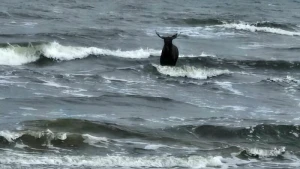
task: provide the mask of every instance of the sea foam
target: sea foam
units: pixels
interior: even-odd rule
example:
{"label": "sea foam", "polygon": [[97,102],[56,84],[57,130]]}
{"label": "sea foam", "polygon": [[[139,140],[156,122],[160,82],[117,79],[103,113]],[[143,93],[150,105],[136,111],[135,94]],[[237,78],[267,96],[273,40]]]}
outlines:
{"label": "sea foam", "polygon": [[11,46],[4,48],[0,48],[0,65],[20,65],[28,63],[33,62],[39,59],[39,56],[36,55],[36,51],[34,48],[28,47]]}
{"label": "sea foam", "polygon": [[208,79],[208,78],[230,73],[230,71],[226,70],[211,69],[205,68],[198,68],[191,66],[175,67],[165,66],[155,65],[156,64],[152,65],[157,69],[158,72],[162,74],[167,75],[174,77],[186,77],[196,79]]}
{"label": "sea foam", "polygon": [[55,166],[76,167],[125,167],[134,168],[138,167],[153,168],[175,168],[198,168],[217,167],[228,168],[228,164],[222,162],[223,157],[219,156],[209,157],[193,156],[178,158],[180,157],[168,156],[153,156],[137,157],[109,155],[110,156],[58,156],[60,155],[43,156],[26,154],[22,154],[10,152],[5,152],[8,154],[0,157],[0,164],[9,165],[17,164],[20,165],[51,165]]}
{"label": "sea foam", "polygon": [[0,48],[0,65],[21,65],[37,61],[42,55],[47,58],[62,61],[78,59],[82,59],[92,55],[100,56],[101,55],[107,55],[111,56],[118,57],[133,59],[140,59],[147,58],[151,56],[159,56],[161,51],[162,50],[148,49],[142,49],[142,48],[135,50],[112,50],[103,48],[93,47],[69,46],[62,45],[57,42],[48,43],[34,46],[33,45],[29,45],[26,47],[15,45],[9,45],[8,47]]}
{"label": "sea foam", "polygon": [[142,49],[127,51],[123,51],[119,49],[117,50],[113,50],[94,47],[86,47],[66,46],[62,45],[56,42],[51,42],[53,43],[43,45],[42,48],[43,54],[48,58],[50,58],[60,60],[66,60],[81,59],[89,56],[90,55],[109,55],[117,57],[129,58],[133,58],[138,59],[147,58],[152,55],[158,55],[160,54],[160,50],[150,49]]}
{"label": "sea foam", "polygon": [[263,32],[276,34],[292,36],[300,36],[300,32],[297,32],[285,30],[277,28],[267,27],[258,27],[245,22],[242,22],[238,23],[226,23],[221,25],[217,25],[217,27],[219,27],[231,29],[241,30],[255,32]]}

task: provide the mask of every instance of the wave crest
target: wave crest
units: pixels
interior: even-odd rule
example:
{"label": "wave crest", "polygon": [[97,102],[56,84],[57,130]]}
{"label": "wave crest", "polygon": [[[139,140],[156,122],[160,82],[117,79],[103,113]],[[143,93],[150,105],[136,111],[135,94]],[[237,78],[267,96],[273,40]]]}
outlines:
{"label": "wave crest", "polygon": [[148,49],[143,49],[128,51],[123,51],[119,49],[117,50],[113,50],[105,49],[94,47],[80,47],[68,46],[64,46],[56,42],[53,42],[48,45],[44,45],[42,48],[43,54],[48,58],[52,58],[58,60],[68,60],[79,59],[87,57],[90,55],[109,55],[118,57],[129,58],[133,58],[137,59],[142,58],[147,58],[152,55],[158,55],[160,54],[160,50]]}
{"label": "wave crest", "polygon": [[231,73],[229,72],[231,71],[225,70],[212,69],[204,68],[198,68],[191,66],[175,67],[163,66],[157,65],[153,65],[157,70],[160,73],[164,75],[168,75],[174,77],[186,77],[196,79],[207,79],[213,77],[222,75]]}
{"label": "wave crest", "polygon": [[[270,24],[262,24],[264,23],[258,24],[259,23],[255,24],[255,25],[244,22],[240,22],[238,23],[225,23],[221,25],[216,25],[219,27],[230,29],[241,30],[255,32],[262,32],[278,34],[282,35],[295,36],[300,36],[300,32],[291,31],[282,29],[281,28],[273,27],[268,27]],[[272,25],[270,26],[274,25],[275,24],[271,24]]]}
{"label": "wave crest", "polygon": [[50,43],[34,45],[29,44],[28,46],[24,46],[24,44],[8,45],[0,48],[0,65],[21,65],[34,62],[40,59],[45,58],[49,59],[62,61],[67,60],[82,59],[92,55],[100,56],[101,55],[106,55],[125,58],[136,59],[140,59],[147,58],[153,55],[160,55],[161,50],[149,49],[142,49],[126,51],[119,50],[113,50],[94,47],[86,47],[66,46],[62,45],[57,42]]}

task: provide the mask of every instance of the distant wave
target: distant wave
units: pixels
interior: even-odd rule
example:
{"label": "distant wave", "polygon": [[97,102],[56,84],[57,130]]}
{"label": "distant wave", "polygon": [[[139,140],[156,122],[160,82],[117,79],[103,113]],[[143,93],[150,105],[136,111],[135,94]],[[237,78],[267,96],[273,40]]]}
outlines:
{"label": "distant wave", "polygon": [[[183,26],[169,27],[162,27],[154,29],[150,29],[145,32],[149,35],[155,36],[155,30],[165,34],[171,34],[175,32],[179,33],[182,35],[191,37],[212,38],[216,38],[222,36],[234,36],[240,34],[239,32],[235,31],[236,30],[248,31],[253,32],[261,32],[270,33],[289,36],[300,36],[300,32],[296,30],[298,29],[296,25],[292,25],[280,23],[266,21],[262,22],[251,23],[242,21],[230,21],[215,19],[205,19],[187,18],[182,21],[189,26]],[[224,28],[227,29],[229,30],[224,30]]]}
{"label": "distant wave", "polygon": [[263,27],[278,28],[288,30],[293,30],[293,25],[285,24],[278,23],[274,22],[270,22],[267,21],[263,22],[258,22],[254,24],[250,24],[258,27]]}
{"label": "distant wave", "polygon": [[284,26],[279,24],[264,22],[266,23],[259,23],[253,24],[244,22],[232,23],[227,23],[225,22],[224,24],[216,26],[219,27],[230,29],[241,30],[253,32],[263,32],[276,34],[292,36],[300,36],[300,32],[288,30],[282,29],[283,28],[287,28]]}
{"label": "distant wave", "polygon": [[184,19],[173,18],[169,17],[168,20],[169,21],[176,24],[185,24],[194,26],[203,25],[216,25],[224,23],[222,22],[224,21],[216,18],[182,18]]}
{"label": "distant wave", "polygon": [[[170,18],[171,22],[173,22],[177,24],[185,24],[193,26],[211,26],[222,25],[232,23],[247,23],[242,21],[237,21],[225,19],[211,18],[178,18]],[[280,23],[269,21],[258,21],[260,22],[253,23],[249,23],[247,24],[252,25],[258,27],[263,27],[278,28],[288,30],[293,30],[294,27],[298,27],[298,25],[287,24],[285,23]]]}
{"label": "distant wave", "polygon": [[155,30],[163,34],[169,34],[180,33],[181,36],[193,37],[197,38],[199,37],[203,38],[208,39],[226,36],[233,36],[237,34],[233,31],[229,32],[230,31],[218,31],[216,30],[216,26],[200,26],[195,27],[183,26],[179,27],[178,26],[174,27],[162,27],[154,29],[147,29],[145,33],[151,36],[156,36],[155,34]]}

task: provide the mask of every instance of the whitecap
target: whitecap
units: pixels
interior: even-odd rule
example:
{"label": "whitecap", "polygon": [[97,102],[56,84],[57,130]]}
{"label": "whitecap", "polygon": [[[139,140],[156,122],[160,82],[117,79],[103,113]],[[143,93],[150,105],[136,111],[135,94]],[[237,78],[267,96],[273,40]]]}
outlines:
{"label": "whitecap", "polygon": [[36,51],[34,48],[26,47],[11,46],[4,48],[0,48],[0,65],[20,65],[28,63],[33,62],[39,59],[40,58],[36,55]]}
{"label": "whitecap", "polygon": [[157,69],[158,72],[162,74],[167,75],[174,77],[186,77],[196,79],[208,79],[208,78],[230,73],[230,71],[226,70],[213,69],[203,68],[198,68],[191,66],[175,67],[165,66],[155,65],[156,64],[152,65]]}
{"label": "whitecap", "polygon": [[275,148],[271,150],[260,149],[256,148],[252,148],[246,151],[249,153],[254,155],[258,155],[260,158],[271,157],[275,157],[279,155],[283,155],[281,154],[285,153],[286,149],[285,151],[285,147],[281,147],[279,148]]}
{"label": "whitecap", "polygon": [[217,27],[227,28],[230,29],[243,30],[253,32],[264,32],[278,34],[282,35],[295,36],[300,36],[300,32],[289,31],[277,28],[267,27],[259,27],[252,25],[248,23],[242,22],[238,23],[226,23],[222,25],[218,25]]}
{"label": "whitecap", "polygon": [[238,90],[233,88],[232,85],[232,83],[230,82],[222,82],[216,81],[215,83],[220,86],[224,89],[225,89],[232,92],[233,93],[237,95],[243,95],[243,93],[239,91]]}
{"label": "whitecap", "polygon": [[93,146],[100,147],[104,147],[102,146],[96,145],[100,143],[101,143],[105,145],[107,145],[109,141],[108,140],[106,137],[99,137],[93,136],[89,134],[82,134],[82,138],[85,140],[83,142]]}
{"label": "whitecap", "polygon": [[49,155],[47,156],[43,156],[31,154],[23,154],[11,152],[5,152],[5,155],[1,156],[0,161],[1,164],[8,165],[16,164],[21,165],[51,165],[56,166],[79,167],[114,167],[137,168],[187,168],[205,168],[209,167],[228,168],[229,165],[233,166],[236,164],[232,164],[223,162],[224,158],[220,156],[210,156],[206,157],[198,156],[181,157],[167,156],[154,156],[134,157],[117,155],[99,156],[72,156],[68,155],[62,156],[57,155],[53,156]]}
{"label": "whitecap", "polygon": [[0,131],[0,136],[4,137],[8,142],[12,142],[16,139],[21,136],[21,134],[5,130],[6,131]]}
{"label": "whitecap", "polygon": [[150,49],[142,49],[127,51],[123,51],[119,49],[117,50],[113,50],[94,47],[84,47],[68,46],[64,46],[56,42],[51,42],[53,43],[43,45],[42,48],[43,53],[46,57],[58,60],[67,60],[80,59],[88,57],[90,55],[109,55],[118,57],[139,59],[151,57],[149,56],[153,55],[159,55],[161,51],[160,50]]}

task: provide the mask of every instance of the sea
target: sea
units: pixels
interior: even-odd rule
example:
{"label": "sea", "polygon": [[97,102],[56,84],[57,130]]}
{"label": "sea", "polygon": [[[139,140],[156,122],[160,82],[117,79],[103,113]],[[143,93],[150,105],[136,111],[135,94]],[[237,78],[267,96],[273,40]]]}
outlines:
{"label": "sea", "polygon": [[[161,168],[184,169],[206,168],[211,169],[275,169],[300,168],[300,0],[125,0],[1,0],[0,13],[0,169],[69,169],[73,168],[92,169],[156,169]],[[179,35],[172,43],[179,48],[179,57],[176,67],[160,66],[159,59],[164,42],[156,35],[155,31],[164,36]]]}

